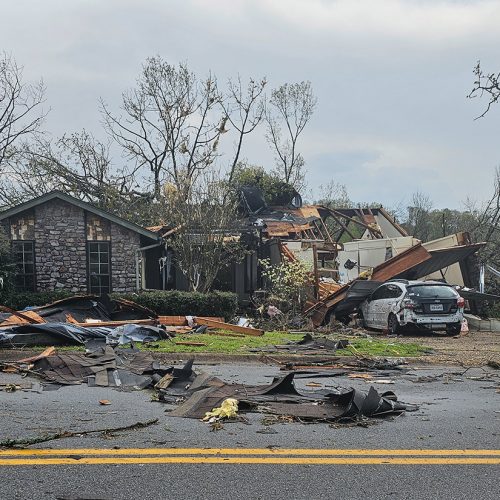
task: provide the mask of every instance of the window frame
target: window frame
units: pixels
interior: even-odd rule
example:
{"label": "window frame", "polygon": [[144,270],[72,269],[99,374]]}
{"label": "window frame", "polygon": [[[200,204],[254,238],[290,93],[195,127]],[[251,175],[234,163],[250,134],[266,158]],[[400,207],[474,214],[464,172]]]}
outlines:
{"label": "window frame", "polygon": [[[29,291],[36,292],[36,270],[35,247],[35,240],[17,240],[11,240],[11,251],[15,258],[14,263],[15,267],[14,284],[15,289],[20,292],[25,291]],[[27,262],[33,266],[33,270],[32,273],[26,273],[25,269],[26,261],[24,257],[26,252],[24,246],[29,243],[31,247],[32,262]],[[19,251],[15,249],[15,246],[21,244],[22,246],[22,250],[23,260],[21,264],[24,272],[19,272],[19,263],[17,259],[17,255]],[[33,283],[31,287],[26,287],[26,277],[31,275]],[[23,277],[24,286],[20,287],[18,286],[17,281],[19,277]]]}
{"label": "window frame", "polygon": [[[87,240],[86,250],[87,272],[87,288],[90,294],[103,295],[103,288],[107,289],[106,294],[112,293],[112,280],[111,257],[111,242],[107,240]],[[91,254],[95,254],[96,252],[99,257],[97,262],[91,262]],[[100,255],[105,253],[108,255],[107,262],[102,262],[100,259]],[[99,265],[99,272],[97,273],[91,271],[91,265]],[[92,277],[96,277],[100,280],[98,285],[92,285]],[[103,274],[100,267],[107,264],[108,272]],[[108,286],[103,286],[101,280],[107,276],[108,281]],[[91,251],[91,245],[95,245],[98,244],[98,252]],[[101,245],[106,245],[107,249],[107,252],[101,251],[100,248]]]}

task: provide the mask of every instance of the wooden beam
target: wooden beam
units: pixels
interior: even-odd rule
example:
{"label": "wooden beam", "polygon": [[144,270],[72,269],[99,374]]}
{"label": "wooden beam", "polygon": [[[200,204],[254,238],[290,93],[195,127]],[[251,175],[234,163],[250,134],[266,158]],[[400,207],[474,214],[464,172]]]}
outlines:
{"label": "wooden beam", "polygon": [[354,223],[370,231],[370,232],[379,234],[381,237],[383,236],[381,232],[370,227],[369,225],[359,221],[353,218],[336,211],[333,209],[329,209],[332,216],[333,216],[333,213],[346,219],[349,221]]}
{"label": "wooden beam", "polygon": [[339,225],[341,226],[343,231],[341,231],[337,240],[338,241],[341,237],[344,231],[348,233],[351,237],[352,239],[356,239],[352,233],[349,230],[346,225],[344,225],[342,221],[335,215],[334,214],[332,210],[331,213],[332,216]]}
{"label": "wooden beam", "polygon": [[[9,313],[14,316],[21,319],[30,324],[41,324],[47,322],[43,318],[33,311],[26,311],[25,314],[22,313],[5,306],[0,306],[0,311],[3,311]],[[23,321],[17,322],[10,318],[8,318],[1,324],[5,326],[9,324],[23,324]]]}
{"label": "wooden beam", "polygon": [[324,219],[320,219],[322,225],[325,231],[328,236],[329,241],[330,243],[334,243],[334,242],[331,235],[330,234],[326,224],[323,220]]}
{"label": "wooden beam", "polygon": [[[158,317],[158,320],[161,325],[170,326],[187,326],[188,322],[185,316],[173,316],[163,315]],[[210,317],[209,319],[217,321],[224,321],[224,317]]]}
{"label": "wooden beam", "polygon": [[238,333],[242,333],[246,335],[256,336],[260,336],[264,335],[264,330],[245,327],[240,326],[218,321],[211,320],[210,318],[200,317],[196,317],[197,324],[225,330],[233,331]]}
{"label": "wooden beam", "polygon": [[129,324],[148,325],[157,325],[159,320],[155,319],[148,319],[132,320],[110,321],[104,321],[92,320],[85,322],[79,322],[74,319],[70,314],[66,314],[67,322],[73,324],[77,326],[86,327],[91,327],[95,326],[104,327],[115,327]]}
{"label": "wooden beam", "polygon": [[324,235],[316,221],[313,221],[313,223],[315,227],[321,238],[321,239],[326,240],[326,239]]}

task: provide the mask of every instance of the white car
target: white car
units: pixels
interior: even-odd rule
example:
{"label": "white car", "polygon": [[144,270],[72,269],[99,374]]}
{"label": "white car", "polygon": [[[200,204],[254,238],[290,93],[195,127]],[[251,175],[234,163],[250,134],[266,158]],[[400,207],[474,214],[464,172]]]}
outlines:
{"label": "white car", "polygon": [[434,281],[423,281],[391,280],[376,288],[366,300],[359,306],[358,315],[364,327],[386,330],[395,335],[402,327],[409,326],[434,330],[445,330],[450,336],[460,333],[463,316],[465,301],[452,286]]}

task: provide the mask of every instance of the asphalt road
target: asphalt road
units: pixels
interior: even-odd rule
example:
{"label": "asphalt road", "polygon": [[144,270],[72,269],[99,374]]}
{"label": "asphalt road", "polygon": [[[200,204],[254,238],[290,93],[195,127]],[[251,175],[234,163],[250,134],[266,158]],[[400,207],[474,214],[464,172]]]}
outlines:
{"label": "asphalt road", "polygon": [[[166,405],[151,401],[149,391],[129,393],[83,386],[65,387],[55,391],[35,392],[39,388],[36,379],[22,379],[17,375],[0,374],[0,383],[33,383],[32,391],[0,392],[0,440],[29,438],[62,431],[85,431],[123,426],[158,418],[158,423],[144,428],[118,432],[85,434],[28,446],[30,451],[0,450],[0,499],[226,499],[407,498],[497,499],[500,473],[500,415],[499,372],[491,369],[433,368],[412,368],[407,373],[382,377],[395,381],[393,385],[373,384],[379,391],[394,390],[402,401],[419,404],[420,411],[382,420],[367,427],[331,427],[327,424],[271,423],[258,414],[247,415],[248,423],[226,423],[221,431],[212,432],[208,424],[193,420],[170,417],[165,413]],[[274,365],[209,365],[202,368],[227,380],[249,383],[267,383],[280,372]],[[313,381],[329,386],[343,385],[367,389],[370,385],[361,379],[323,378],[298,380],[299,389]],[[417,382],[418,377],[440,375],[434,382]],[[101,399],[110,400],[110,406],[99,405]]]}

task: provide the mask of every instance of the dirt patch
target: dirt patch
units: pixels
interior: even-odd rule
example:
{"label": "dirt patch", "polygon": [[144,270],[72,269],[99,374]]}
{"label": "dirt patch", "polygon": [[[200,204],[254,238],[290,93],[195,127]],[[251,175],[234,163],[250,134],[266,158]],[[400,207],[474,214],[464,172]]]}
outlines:
{"label": "dirt patch", "polygon": [[424,356],[412,359],[426,362],[430,362],[438,364],[457,364],[465,366],[481,366],[490,361],[500,362],[500,333],[490,332],[477,332],[471,331],[467,335],[456,338],[430,333],[426,333],[406,334],[393,340],[396,342],[407,343],[412,343],[416,342],[431,348],[434,352],[432,355]]}

